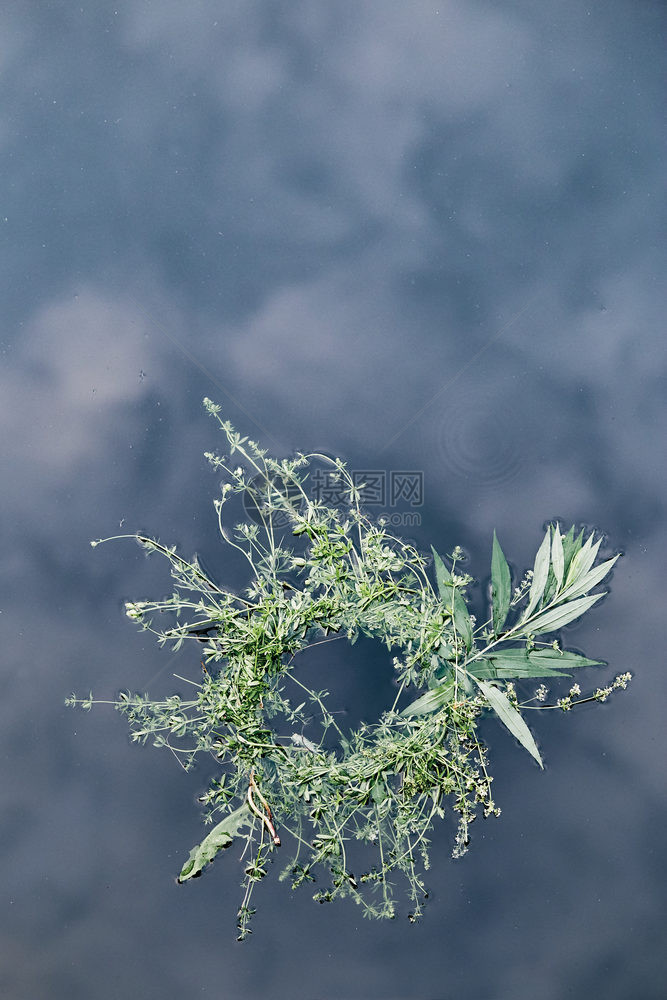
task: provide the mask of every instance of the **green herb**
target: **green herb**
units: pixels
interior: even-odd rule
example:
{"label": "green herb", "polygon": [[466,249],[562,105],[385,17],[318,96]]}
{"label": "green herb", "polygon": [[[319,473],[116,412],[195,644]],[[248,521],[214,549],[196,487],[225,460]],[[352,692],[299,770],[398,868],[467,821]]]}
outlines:
{"label": "green herb", "polygon": [[[159,702],[140,694],[122,694],[113,705],[127,716],[134,740],[168,747],[187,769],[203,753],[214,756],[218,772],[202,800],[213,828],[186,860],[178,881],[196,877],[223,849],[238,841],[244,866],[244,894],[238,916],[239,939],[248,935],[253,888],[266,875],[268,861],[287,853],[283,875],[296,887],[323,879],[313,898],[321,902],[349,896],[371,917],[394,917],[394,877],[404,875],[412,921],[422,913],[432,825],[450,810],[459,817],[453,856],[467,850],[470,825],[480,811],[486,817],[500,812],[492,796],[487,752],[478,735],[479,718],[491,711],[542,767],[541,755],[521,710],[570,707],[590,700],[604,701],[613,690],[628,685],[628,673],[583,699],[578,684],[552,705],[545,705],[546,685],[520,704],[513,681],[555,677],[601,662],[561,649],[556,641],[536,639],[573,622],[604,595],[592,592],[618,558],[594,565],[601,540],[549,525],[532,568],[512,593],[509,565],[493,533],[490,619],[479,626],[467,606],[466,589],[473,580],[460,569],[461,549],[444,559],[433,549],[434,580],[426,557],[363,513],[359,491],[342,460],[313,455],[277,461],[219,417],[220,407],[203,401],[226,435],[230,457],[206,456],[226,478],[215,507],[222,539],[247,558],[251,582],[241,596],[210,579],[196,559],[185,560],[173,549],[142,535],[121,536],[169,559],[174,593],[164,600],[127,603],[126,614],[164,644],[203,643],[203,674],[190,701],[175,695]],[[373,637],[392,651],[397,687],[395,701],[375,723],[345,734],[339,727],[324,691],[310,690],[299,656],[308,646],[342,637],[353,643],[359,635]],[[345,503],[340,510],[308,496],[308,467],[312,460],[330,463]],[[231,527],[223,515],[233,497],[240,496],[253,519]],[[92,696],[67,702],[92,707]],[[164,613],[172,616],[169,627],[162,625]]]}

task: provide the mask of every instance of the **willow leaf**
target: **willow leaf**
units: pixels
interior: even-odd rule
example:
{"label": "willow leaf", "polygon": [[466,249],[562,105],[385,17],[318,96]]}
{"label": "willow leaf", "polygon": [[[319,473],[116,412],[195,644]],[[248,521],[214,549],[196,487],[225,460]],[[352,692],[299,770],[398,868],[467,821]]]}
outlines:
{"label": "willow leaf", "polygon": [[576,599],[556,608],[540,613],[531,621],[525,624],[532,634],[556,631],[582,615],[586,611],[605,594],[601,593]]}
{"label": "willow leaf", "polygon": [[533,663],[521,650],[517,650],[515,659],[508,657],[499,660],[495,658],[481,659],[468,666],[468,672],[476,678],[507,680],[526,678],[568,676],[567,672],[558,669],[548,664]]}
{"label": "willow leaf", "polygon": [[563,600],[571,600],[593,589],[610,571],[619,556],[618,555],[590,570],[575,583],[568,586],[562,593],[559,598]]}
{"label": "willow leaf", "polygon": [[178,878],[178,882],[181,883],[200,874],[205,865],[212,861],[219,851],[230,846],[242,826],[252,824],[252,815],[248,807],[245,803],[216,825],[200,844],[193,848]]}
{"label": "willow leaf", "polygon": [[477,684],[492,708],[502,722],[522,745],[534,758],[543,769],[543,763],[534,739],[521,714],[511,703],[505,694],[498,688],[479,679],[475,679]]}
{"label": "willow leaf", "polygon": [[504,624],[509,610],[511,597],[511,579],[509,567],[494,530],[491,568],[492,590],[492,614],[494,631],[496,635],[500,632]]}
{"label": "willow leaf", "polygon": [[550,648],[538,649],[532,650],[529,654],[529,658],[532,663],[539,664],[548,664],[552,663],[556,666],[561,666],[569,669],[603,665],[604,661],[598,661],[570,651],[556,649]]}
{"label": "willow leaf", "polygon": [[600,665],[602,661],[593,660],[573,652],[557,650],[551,648],[527,651],[524,647],[513,647],[491,652],[483,660],[475,661],[468,667],[468,671],[476,677],[503,679],[557,676],[568,676],[569,669]]}
{"label": "willow leaf", "polygon": [[463,639],[468,651],[472,646],[472,626],[468,610],[461,592],[454,584],[451,574],[435,549],[431,546],[433,554],[437,585],[440,597],[447,610],[451,613],[458,633]]}
{"label": "willow leaf", "polygon": [[564,562],[564,571],[566,580],[572,560],[576,555],[582,546],[584,533],[582,529],[576,539],[574,533],[576,529],[572,526],[563,538]]}
{"label": "willow leaf", "polygon": [[446,641],[442,641],[438,648],[438,656],[439,660],[443,661],[447,661],[454,658],[454,654],[452,648]]}
{"label": "willow leaf", "polygon": [[463,640],[467,649],[470,650],[472,646],[472,625],[469,612],[463,596],[461,592],[457,587],[452,587],[452,613],[456,630]]}
{"label": "willow leaf", "polygon": [[402,710],[401,717],[413,717],[428,714],[438,710],[449,701],[452,699],[455,688],[455,683],[453,678],[443,683],[438,685],[427,692],[415,701]]}
{"label": "willow leaf", "polygon": [[440,555],[436,551],[431,545],[432,554],[433,554],[437,585],[440,598],[444,602],[448,600],[450,596],[451,584],[451,575]]}
{"label": "willow leaf", "polygon": [[551,549],[551,562],[556,582],[556,590],[560,589],[564,576],[564,557],[563,542],[558,523],[557,523],[554,530]]}
{"label": "willow leaf", "polygon": [[545,537],[538,550],[535,560],[532,580],[528,604],[523,620],[528,618],[537,605],[543,593],[548,577],[550,562],[550,526],[546,532]]}
{"label": "willow leaf", "polygon": [[594,533],[591,534],[585,543],[572,559],[568,572],[566,580],[566,588],[578,582],[586,575],[593,565],[602,539],[600,538],[595,544],[593,543]]}

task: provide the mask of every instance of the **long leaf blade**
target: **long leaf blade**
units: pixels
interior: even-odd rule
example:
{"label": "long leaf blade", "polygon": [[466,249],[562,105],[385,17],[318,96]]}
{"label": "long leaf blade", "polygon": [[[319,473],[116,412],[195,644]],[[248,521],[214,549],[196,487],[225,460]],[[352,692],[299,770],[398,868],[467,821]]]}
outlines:
{"label": "long leaf blade", "polygon": [[609,572],[619,557],[617,554],[616,556],[609,559],[589,571],[576,582],[567,587],[562,593],[558,599],[571,600],[593,589]]}
{"label": "long leaf blade", "polygon": [[452,611],[456,630],[463,640],[467,649],[470,650],[472,646],[472,624],[467,606],[461,592],[457,587],[451,588],[453,600],[452,605]]}
{"label": "long leaf blade", "polygon": [[212,861],[219,851],[230,846],[242,826],[251,824],[252,816],[247,805],[243,804],[214,827],[201,843],[193,848],[178,878],[179,884],[199,875],[206,864]]}
{"label": "long leaf blade", "polygon": [[468,666],[468,671],[476,677],[501,679],[546,677],[551,676],[569,676],[568,670],[590,666],[601,665],[602,661],[593,660],[573,652],[557,650],[551,648],[527,651],[524,647],[512,647],[490,652],[484,659],[475,661]]}
{"label": "long leaf blade", "polygon": [[605,661],[600,661],[589,658],[577,653],[565,650],[554,650],[552,647],[530,651],[529,658],[531,662],[537,664],[541,663],[546,664],[552,663],[569,669],[603,665]]}
{"label": "long leaf blade", "polygon": [[503,628],[509,610],[511,597],[511,579],[509,567],[494,530],[491,569],[492,591],[492,616],[494,632],[497,636]]}
{"label": "long leaf blade", "polygon": [[453,697],[455,685],[454,680],[450,680],[433,688],[404,708],[401,713],[401,716],[406,718],[429,714],[440,709],[444,705]]}
{"label": "long leaf blade", "polygon": [[566,580],[566,588],[578,582],[588,573],[594,562],[602,540],[601,538],[595,543],[593,543],[594,533],[591,534],[585,543],[572,559],[568,572]]}
{"label": "long leaf blade", "polygon": [[561,606],[538,614],[533,621],[527,624],[533,634],[556,631],[579,617],[601,598],[606,594],[601,594],[590,595],[568,602]]}
{"label": "long leaf blade", "polygon": [[537,605],[543,593],[548,577],[550,562],[550,527],[549,527],[541,544],[536,555],[533,572],[533,577],[530,590],[528,605],[522,620],[528,619],[530,615]]}
{"label": "long leaf blade", "polygon": [[558,591],[562,584],[564,576],[564,555],[563,542],[558,523],[556,524],[553,535],[551,551],[551,561],[556,583],[556,590]]}
{"label": "long leaf blade", "polygon": [[506,695],[498,688],[479,679],[475,679],[477,684],[486,698],[489,704],[501,721],[538,763],[543,769],[543,763],[533,736],[520,713],[510,702]]}
{"label": "long leaf blade", "polygon": [[575,529],[573,524],[563,538],[564,564],[564,568],[565,580],[569,572],[570,565],[573,559],[581,548],[583,540],[583,528],[575,539]]}
{"label": "long leaf blade", "polygon": [[431,547],[433,554],[437,585],[440,597],[447,610],[451,613],[457,631],[464,641],[465,645],[468,650],[472,647],[472,625],[467,607],[461,592],[454,584],[451,575],[444,562],[432,545]]}
{"label": "long leaf blade", "polygon": [[449,599],[451,586],[451,575],[440,555],[436,552],[435,548],[431,546],[434,562],[436,581],[440,598],[444,602]]}
{"label": "long leaf blade", "polygon": [[507,680],[561,676],[569,676],[566,671],[559,670],[547,664],[533,664],[529,659],[518,656],[515,661],[509,660],[498,661],[494,659],[483,659],[476,661],[467,668],[469,673],[476,678]]}

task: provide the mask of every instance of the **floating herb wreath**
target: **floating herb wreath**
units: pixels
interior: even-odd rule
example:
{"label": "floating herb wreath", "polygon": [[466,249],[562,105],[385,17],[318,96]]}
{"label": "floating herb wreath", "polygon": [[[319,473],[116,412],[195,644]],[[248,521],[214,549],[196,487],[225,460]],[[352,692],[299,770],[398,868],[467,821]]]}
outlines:
{"label": "floating herb wreath", "polygon": [[[370,917],[394,917],[393,874],[405,875],[412,921],[420,915],[426,893],[422,874],[429,866],[429,837],[435,819],[444,817],[447,804],[459,816],[453,856],[467,850],[470,824],[478,813],[496,815],[486,750],[476,733],[480,716],[491,710],[542,767],[540,753],[520,710],[570,707],[589,701],[602,701],[631,679],[628,673],[583,698],[577,684],[553,704],[545,704],[547,690],[543,682],[528,701],[520,702],[513,681],[555,678],[600,663],[536,637],[552,634],[582,615],[604,595],[592,592],[614,566],[617,556],[595,565],[601,539],[549,525],[533,566],[513,592],[508,563],[494,534],[491,569],[491,617],[478,626],[464,599],[471,578],[460,570],[461,550],[444,559],[433,549],[434,580],[428,575],[430,561],[362,513],[359,490],[342,461],[312,455],[277,461],[219,417],[220,408],[206,398],[205,409],[218,420],[239,465],[211,453],[205,457],[227,478],[215,503],[222,538],[247,558],[253,578],[242,597],[214,583],[195,559],[188,561],[158,541],[139,535],[124,535],[169,559],[175,592],[166,600],[127,603],[127,616],[177,649],[186,640],[203,642],[203,674],[192,701],[175,695],[159,702],[138,694],[121,694],[114,706],[127,716],[134,740],[170,748],[186,768],[202,753],[211,753],[221,768],[202,800],[213,828],[184,863],[178,882],[197,877],[222,849],[239,840],[243,845],[244,895],[238,914],[239,939],[248,935],[253,888],[265,876],[270,855],[294,847],[282,875],[296,887],[325,875],[326,882],[313,896],[320,902],[351,896]],[[393,653],[397,690],[393,705],[374,723],[344,734],[327,704],[328,691],[311,691],[297,666],[297,653],[333,635],[355,641],[360,634],[382,641]],[[310,461],[330,461],[345,504],[340,509],[311,499],[306,489]],[[234,494],[241,494],[253,519],[228,529],[222,511]],[[352,842],[368,864],[355,877],[349,855]],[[172,628],[158,628],[154,615],[174,615]],[[94,699],[68,698],[68,703],[90,708]]]}

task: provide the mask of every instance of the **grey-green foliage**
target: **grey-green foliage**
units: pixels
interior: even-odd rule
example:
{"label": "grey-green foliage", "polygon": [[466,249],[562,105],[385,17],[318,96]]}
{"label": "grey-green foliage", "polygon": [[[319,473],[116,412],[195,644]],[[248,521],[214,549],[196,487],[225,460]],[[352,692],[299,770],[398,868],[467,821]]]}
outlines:
{"label": "grey-green foliage", "polygon": [[242,827],[252,825],[252,814],[245,801],[240,807],[225,816],[204,839],[201,843],[193,848],[188,859],[182,869],[178,879],[181,883],[200,874],[205,865],[212,861],[219,851],[230,846],[239,834]]}
{"label": "grey-green foliage", "polygon": [[[412,920],[420,915],[425,892],[422,873],[429,865],[429,838],[435,819],[444,817],[447,805],[458,817],[454,856],[464,853],[475,814],[496,815],[486,750],[478,737],[478,721],[485,711],[493,713],[542,767],[541,755],[521,711],[605,699],[613,689],[627,685],[627,673],[583,699],[577,684],[553,706],[544,706],[545,687],[520,705],[513,680],[554,678],[597,662],[535,638],[566,626],[604,595],[590,592],[612,568],[616,557],[595,566],[600,541],[549,525],[532,569],[512,593],[510,570],[495,533],[492,548],[490,620],[479,626],[467,607],[466,590],[472,579],[460,570],[460,549],[446,559],[433,550],[434,577],[421,553],[368,518],[360,507],[360,494],[343,462],[310,455],[278,462],[220,418],[218,405],[204,401],[225,434],[231,458],[206,455],[226,479],[215,505],[222,539],[246,557],[251,581],[241,596],[215,582],[194,559],[188,561],[156,540],[134,534],[141,547],[168,558],[175,589],[165,600],[127,603],[127,615],[164,644],[203,643],[204,672],[190,701],[175,695],[160,702],[139,694],[123,694],[114,705],[127,716],[134,740],[169,747],[187,768],[201,752],[213,755],[218,771],[203,799],[213,829],[189,855],[178,881],[195,877],[218,853],[238,839],[244,861],[245,893],[239,912],[239,937],[247,936],[252,889],[265,876],[267,859],[278,851],[289,853],[283,873],[295,887],[325,877],[314,899],[354,898],[368,916],[394,916],[394,875],[405,875]],[[339,728],[325,691],[311,691],[297,654],[327,637],[354,640],[360,635],[376,638],[393,651],[397,690],[394,702],[376,722],[346,734]],[[308,466],[312,458],[330,462],[346,504],[341,508],[327,506],[308,495]],[[256,518],[232,527],[223,512],[235,495],[244,495]],[[93,698],[67,700],[90,708]],[[355,878],[352,864],[364,866]]]}

